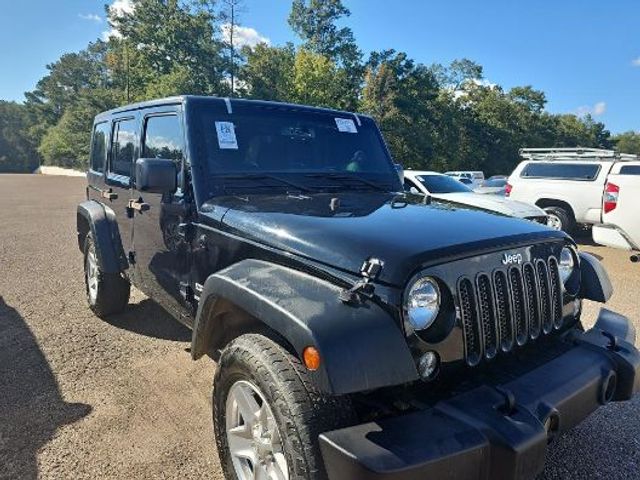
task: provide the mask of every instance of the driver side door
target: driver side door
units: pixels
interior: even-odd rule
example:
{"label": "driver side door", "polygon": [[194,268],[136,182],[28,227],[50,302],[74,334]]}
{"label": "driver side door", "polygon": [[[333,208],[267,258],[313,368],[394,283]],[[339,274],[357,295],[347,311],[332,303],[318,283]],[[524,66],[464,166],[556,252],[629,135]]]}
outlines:
{"label": "driver side door", "polygon": [[173,193],[154,193],[139,191],[134,183],[132,199],[145,207],[140,211],[136,211],[134,218],[134,241],[136,273],[141,282],[141,289],[149,296],[180,319],[188,318],[191,306],[189,302],[190,247],[179,231],[179,225],[184,222],[189,208],[189,196],[185,195],[184,174],[184,141],[181,106],[174,105],[146,110],[142,115],[141,146],[140,158],[154,158],[174,161],[178,187]]}

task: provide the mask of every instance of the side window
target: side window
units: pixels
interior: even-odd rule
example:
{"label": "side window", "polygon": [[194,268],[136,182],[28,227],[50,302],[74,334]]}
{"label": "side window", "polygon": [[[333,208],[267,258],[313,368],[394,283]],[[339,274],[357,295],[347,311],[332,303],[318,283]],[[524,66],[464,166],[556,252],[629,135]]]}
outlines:
{"label": "side window", "polygon": [[183,138],[179,118],[175,115],[166,115],[162,116],[154,116],[147,118],[143,143],[143,152],[142,156],[145,158],[155,158],[172,159],[179,165],[183,158]]}
{"label": "side window", "polygon": [[640,165],[625,165],[627,166],[622,166],[620,170],[620,174],[627,175],[640,175]]}
{"label": "side window", "polygon": [[135,152],[136,130],[136,121],[132,119],[118,121],[114,124],[112,144],[110,172],[119,175],[130,177]]}
{"label": "side window", "polygon": [[601,167],[599,164],[553,163],[546,162],[544,163],[530,163],[526,165],[521,174],[521,177],[528,178],[537,178],[560,179],[573,180],[592,181],[597,177]]}
{"label": "side window", "polygon": [[107,154],[107,142],[110,124],[106,122],[95,124],[92,140],[90,164],[91,169],[98,172],[104,172]]}

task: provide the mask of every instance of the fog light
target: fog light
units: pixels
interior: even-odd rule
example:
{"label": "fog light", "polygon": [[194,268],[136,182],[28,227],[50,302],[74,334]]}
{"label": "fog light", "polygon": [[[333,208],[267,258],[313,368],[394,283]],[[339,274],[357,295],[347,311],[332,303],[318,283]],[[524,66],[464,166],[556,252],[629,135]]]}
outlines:
{"label": "fog light", "polygon": [[436,353],[431,351],[427,352],[420,357],[418,364],[418,372],[420,376],[424,380],[430,380],[434,378],[438,373],[439,361],[438,357]]}

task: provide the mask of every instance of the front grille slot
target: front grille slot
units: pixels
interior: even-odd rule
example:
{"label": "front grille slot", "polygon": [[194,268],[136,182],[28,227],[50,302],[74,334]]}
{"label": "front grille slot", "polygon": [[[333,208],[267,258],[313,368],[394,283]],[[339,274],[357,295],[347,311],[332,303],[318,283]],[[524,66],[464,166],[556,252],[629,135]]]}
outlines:
{"label": "front grille slot", "polygon": [[484,348],[484,354],[487,359],[493,358],[497,353],[498,344],[497,339],[497,323],[495,320],[495,311],[493,303],[491,279],[486,275],[482,274],[477,277],[477,289],[479,314],[483,336]]}
{"label": "front grille slot", "polygon": [[474,366],[480,362],[482,355],[477,318],[477,311],[474,290],[472,282],[464,277],[459,283],[458,288],[458,292],[460,304],[460,312],[465,342],[465,354],[468,365]]}
{"label": "front grille slot", "polygon": [[527,333],[528,329],[526,317],[525,293],[523,287],[522,273],[519,268],[514,267],[510,269],[509,274],[511,290],[511,299],[513,308],[513,312],[516,336],[516,341],[519,346],[524,345],[527,341],[528,334]]}
{"label": "front grille slot", "polygon": [[549,279],[547,265],[542,261],[540,260],[536,262],[536,268],[538,276],[538,285],[540,301],[540,311],[542,323],[542,328],[545,335],[552,331],[554,318],[553,315],[551,303]]}
{"label": "front grille slot", "polygon": [[528,262],[520,266],[513,266],[506,270],[498,269],[491,274],[480,273],[473,278],[463,277],[458,281],[458,298],[465,345],[465,355],[467,364],[473,366],[479,363],[482,359],[491,360],[500,352],[510,352],[516,345],[521,346],[536,339],[542,334],[547,334],[562,325],[562,293],[557,262],[553,256],[548,261],[538,260],[533,263]]}
{"label": "front grille slot", "polygon": [[553,323],[555,328],[560,328],[562,324],[562,309],[561,294],[562,290],[557,260],[553,256],[549,260],[549,273],[551,292],[551,309],[553,313]]}
{"label": "front grille slot", "polygon": [[536,278],[534,269],[531,264],[525,264],[523,267],[523,275],[525,291],[525,299],[527,307],[528,320],[529,324],[529,335],[532,340],[537,339],[540,333],[541,325],[539,312],[538,293],[536,286]]}
{"label": "front grille slot", "polygon": [[512,320],[512,315],[509,296],[510,295],[506,273],[502,271],[497,271],[494,275],[494,284],[496,312],[497,323],[499,328],[499,343],[502,351],[507,352],[513,348],[514,334]]}

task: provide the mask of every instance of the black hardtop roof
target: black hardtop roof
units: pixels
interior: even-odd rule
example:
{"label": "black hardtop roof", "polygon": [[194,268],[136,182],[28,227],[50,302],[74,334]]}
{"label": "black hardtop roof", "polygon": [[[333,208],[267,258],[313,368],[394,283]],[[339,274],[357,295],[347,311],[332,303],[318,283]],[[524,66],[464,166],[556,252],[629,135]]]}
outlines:
{"label": "black hardtop roof", "polygon": [[233,112],[233,105],[253,105],[257,106],[281,108],[311,112],[334,113],[344,115],[356,115],[364,117],[369,117],[369,115],[327,108],[281,102],[235,98],[229,98],[209,96],[182,95],[134,103],[115,108],[101,113],[96,116],[96,120],[107,118],[114,115],[149,108],[168,105],[184,104],[194,100],[201,101],[218,101],[226,104],[228,101]]}

